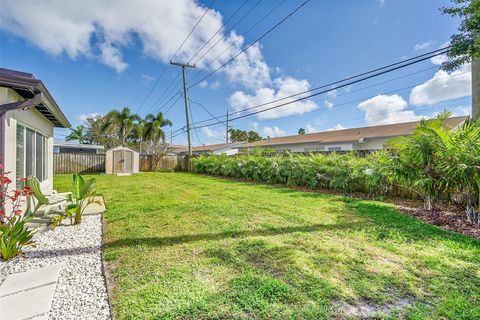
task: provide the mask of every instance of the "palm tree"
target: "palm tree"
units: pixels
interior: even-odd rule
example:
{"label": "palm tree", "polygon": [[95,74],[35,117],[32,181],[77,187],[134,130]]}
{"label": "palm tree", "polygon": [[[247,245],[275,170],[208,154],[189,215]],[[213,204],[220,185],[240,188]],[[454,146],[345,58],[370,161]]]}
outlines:
{"label": "palm tree", "polygon": [[158,112],[157,115],[149,114],[145,117],[145,121],[143,129],[143,139],[147,141],[157,142],[161,140],[163,143],[165,140],[165,133],[162,127],[168,126],[172,126],[172,122],[169,120],[164,118],[163,112]]}
{"label": "palm tree", "polygon": [[105,122],[103,125],[103,130],[113,133],[119,134],[118,135],[122,145],[126,145],[129,138],[130,138],[135,126],[142,119],[136,114],[132,113],[128,107],[123,107],[121,111],[115,110],[110,111],[105,117]]}
{"label": "palm tree", "polygon": [[70,128],[70,133],[67,137],[66,135],[66,141],[77,141],[81,144],[86,144],[87,134],[85,130],[85,126],[81,125],[78,125],[75,129]]}

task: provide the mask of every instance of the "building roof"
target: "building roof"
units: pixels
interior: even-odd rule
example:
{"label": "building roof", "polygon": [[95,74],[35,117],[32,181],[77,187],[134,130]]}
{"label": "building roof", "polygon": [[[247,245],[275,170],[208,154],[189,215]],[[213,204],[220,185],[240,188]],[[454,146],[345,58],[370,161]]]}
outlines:
{"label": "building roof", "polygon": [[224,148],[229,146],[232,147],[242,145],[243,145],[247,142],[234,142],[232,143],[228,143],[214,144],[198,146],[192,147],[192,151],[195,152],[207,152],[215,150]]}
{"label": "building roof", "polygon": [[54,146],[57,147],[75,148],[90,149],[95,149],[100,150],[104,149],[104,145],[86,144],[70,143],[58,142],[54,142]]}
{"label": "building roof", "polygon": [[35,78],[32,74],[8,69],[0,68],[0,87],[10,88],[17,92],[24,99],[33,99],[37,94],[41,94],[41,103],[34,107],[43,115],[56,127],[69,128],[71,125],[68,120],[47,89],[41,80]]}
{"label": "building roof", "polygon": [[[354,142],[363,139],[385,137],[404,136],[412,134],[414,129],[420,121],[416,121],[412,122],[408,122],[376,126],[320,132],[301,135],[288,136],[265,139],[255,142],[247,144],[241,146],[241,148],[256,147],[265,147],[279,145],[283,145],[303,143],[321,143]],[[457,117],[451,117],[446,120],[446,125],[453,127],[460,125],[467,119],[467,116],[461,116]]]}

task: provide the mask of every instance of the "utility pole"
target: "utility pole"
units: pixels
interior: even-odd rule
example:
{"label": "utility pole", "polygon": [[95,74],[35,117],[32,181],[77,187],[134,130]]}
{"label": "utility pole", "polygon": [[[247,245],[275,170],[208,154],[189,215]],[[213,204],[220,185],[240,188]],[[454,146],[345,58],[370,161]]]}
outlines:
{"label": "utility pole", "polygon": [[473,57],[472,62],[472,68],[471,72],[472,76],[472,119],[475,120],[479,118],[480,118],[480,58]]}
{"label": "utility pole", "polygon": [[227,109],[226,122],[226,143],[230,142],[229,141],[229,112]]}
{"label": "utility pole", "polygon": [[174,65],[179,66],[182,68],[183,83],[184,93],[185,111],[186,117],[186,124],[188,140],[188,171],[191,171],[191,158],[192,156],[191,141],[190,129],[189,111],[188,101],[187,86],[186,74],[185,69],[188,68],[196,68],[196,66],[195,65],[191,65],[187,63],[177,63],[170,61],[170,64]]}
{"label": "utility pole", "polygon": [[170,144],[173,145],[173,132],[174,131],[170,130]]}

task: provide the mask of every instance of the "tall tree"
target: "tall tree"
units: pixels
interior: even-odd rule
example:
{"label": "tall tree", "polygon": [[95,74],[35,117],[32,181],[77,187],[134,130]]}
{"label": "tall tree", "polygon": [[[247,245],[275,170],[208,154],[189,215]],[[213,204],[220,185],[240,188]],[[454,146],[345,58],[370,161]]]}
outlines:
{"label": "tall tree", "polygon": [[249,143],[258,141],[262,139],[262,138],[257,132],[253,131],[249,131],[247,134],[247,140]]}
{"label": "tall tree", "polygon": [[143,137],[145,140],[156,141],[160,140],[164,143],[166,135],[162,128],[166,126],[172,126],[172,122],[169,120],[164,118],[163,112],[158,112],[157,115],[152,114],[148,114],[145,118],[143,133]]}
{"label": "tall tree", "polygon": [[110,133],[117,134],[120,139],[121,145],[126,145],[130,138],[132,138],[132,133],[135,128],[135,124],[139,123],[141,119],[137,114],[131,112],[128,107],[123,107],[121,111],[115,110],[110,111],[105,117],[105,121],[102,128],[105,132]]}
{"label": "tall tree", "polygon": [[471,61],[475,58],[480,58],[480,1],[476,0],[451,0],[455,5],[451,7],[442,7],[440,10],[445,14],[460,18],[461,22],[457,33],[451,36],[450,43],[452,47],[447,55],[451,60],[443,63],[442,68],[447,71],[454,70],[460,66]]}
{"label": "tall tree", "polygon": [[262,138],[258,133],[254,131],[250,131],[248,132],[244,130],[238,129],[231,129],[229,130],[230,140],[232,142],[242,142],[246,141],[249,142],[253,142],[261,140]]}
{"label": "tall tree", "polygon": [[70,134],[64,139],[67,141],[77,141],[81,144],[83,144],[87,143],[87,136],[85,128],[85,126],[81,125],[79,125],[75,128],[70,128]]}
{"label": "tall tree", "polygon": [[304,128],[300,128],[298,131],[298,135],[304,135],[306,132]]}

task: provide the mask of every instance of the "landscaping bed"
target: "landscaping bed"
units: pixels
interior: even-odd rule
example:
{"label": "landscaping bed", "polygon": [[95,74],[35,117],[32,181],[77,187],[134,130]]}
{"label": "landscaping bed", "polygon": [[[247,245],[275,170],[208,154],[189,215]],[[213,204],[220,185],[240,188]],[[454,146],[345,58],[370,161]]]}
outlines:
{"label": "landscaping bed", "polygon": [[52,265],[61,265],[60,275],[58,280],[50,313],[48,319],[96,319],[100,320],[111,319],[102,261],[102,223],[101,214],[85,215],[81,224],[73,226],[60,226],[52,230],[45,227],[40,227],[34,236],[36,247],[24,247],[25,256],[20,256],[7,261],[0,261],[0,284],[10,274],[37,269]]}

